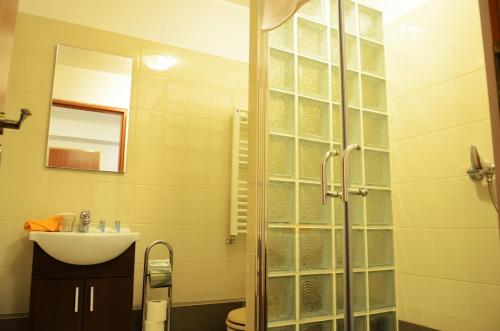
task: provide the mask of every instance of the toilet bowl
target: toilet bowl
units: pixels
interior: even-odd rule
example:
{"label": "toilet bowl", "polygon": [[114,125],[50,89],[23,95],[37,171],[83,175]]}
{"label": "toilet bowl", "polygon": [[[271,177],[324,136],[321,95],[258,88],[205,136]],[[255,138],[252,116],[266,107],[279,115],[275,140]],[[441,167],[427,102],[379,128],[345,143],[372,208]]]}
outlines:
{"label": "toilet bowl", "polygon": [[245,330],[245,325],[246,319],[245,312],[245,308],[240,308],[232,310],[228,313],[226,321],[227,331],[238,331]]}

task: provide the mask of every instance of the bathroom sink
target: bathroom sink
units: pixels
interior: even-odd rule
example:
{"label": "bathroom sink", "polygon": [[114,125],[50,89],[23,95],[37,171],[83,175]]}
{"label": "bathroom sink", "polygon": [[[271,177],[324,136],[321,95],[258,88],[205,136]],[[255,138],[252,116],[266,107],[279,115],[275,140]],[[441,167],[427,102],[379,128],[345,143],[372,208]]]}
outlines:
{"label": "bathroom sink", "polygon": [[102,263],[113,259],[121,254],[133,243],[139,239],[139,233],[130,232],[110,233],[88,233],[66,232],[38,232],[32,231],[29,235],[29,239],[35,242],[48,254],[52,257],[58,260],[69,264],[80,265],[89,265]]}

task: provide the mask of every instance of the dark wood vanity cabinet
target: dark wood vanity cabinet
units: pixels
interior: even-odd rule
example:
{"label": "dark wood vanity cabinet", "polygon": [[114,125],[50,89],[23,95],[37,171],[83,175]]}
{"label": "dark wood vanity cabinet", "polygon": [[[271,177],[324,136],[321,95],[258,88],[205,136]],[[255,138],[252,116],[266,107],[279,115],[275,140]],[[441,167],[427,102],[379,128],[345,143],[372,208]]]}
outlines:
{"label": "dark wood vanity cabinet", "polygon": [[98,265],[81,266],[68,264],[56,260],[51,257],[35,243],[34,249],[30,309],[30,331],[131,331],[133,327],[132,315],[134,263],[135,245],[133,245],[115,259]]}

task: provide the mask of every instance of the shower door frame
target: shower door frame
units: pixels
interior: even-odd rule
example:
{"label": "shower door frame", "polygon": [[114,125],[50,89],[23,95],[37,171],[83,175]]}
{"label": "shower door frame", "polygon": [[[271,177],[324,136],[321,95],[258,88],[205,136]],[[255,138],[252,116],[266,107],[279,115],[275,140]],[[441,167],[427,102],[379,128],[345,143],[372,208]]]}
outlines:
{"label": "shower door frame", "polygon": [[[268,161],[268,138],[269,134],[268,111],[268,64],[269,52],[267,32],[263,32],[260,27],[263,19],[265,0],[251,0],[250,5],[250,68],[249,127],[253,136],[249,140],[250,153],[255,156],[256,160],[250,159],[249,188],[249,217],[257,222],[249,231],[250,243],[248,247],[256,259],[249,263],[249,271],[255,271],[254,278],[250,277],[248,284],[254,283],[255,287],[254,291],[247,291],[247,298],[252,304],[246,306],[253,306],[254,311],[247,311],[247,330],[263,331],[267,330],[268,321],[267,310],[267,261],[268,239],[268,216],[267,207],[269,184]],[[344,263],[344,331],[354,331],[353,291],[352,287],[354,271],[352,265],[351,231],[348,178],[348,157],[350,152],[355,149],[360,149],[359,145],[348,145],[347,114],[348,110],[347,99],[347,70],[345,54],[344,0],[338,0],[338,19],[341,91],[342,137],[342,190],[341,197],[343,201],[344,211],[343,259]]]}

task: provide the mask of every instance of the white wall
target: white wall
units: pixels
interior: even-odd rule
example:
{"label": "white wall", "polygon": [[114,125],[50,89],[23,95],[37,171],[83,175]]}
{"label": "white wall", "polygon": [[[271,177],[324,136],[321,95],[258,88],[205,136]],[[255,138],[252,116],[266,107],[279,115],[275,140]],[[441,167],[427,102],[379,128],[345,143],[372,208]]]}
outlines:
{"label": "white wall", "polygon": [[53,98],[58,99],[75,101],[92,104],[128,109],[130,104],[131,86],[131,76],[123,75],[100,71],[79,68],[71,66],[56,64],[53,91]]}
{"label": "white wall", "polygon": [[407,321],[440,330],[467,331],[471,330],[498,331],[500,326],[500,245],[497,215],[489,199],[486,185],[472,182],[465,172],[470,165],[469,150],[471,144],[476,144],[485,160],[492,160],[492,143],[480,19],[477,0],[435,0],[428,1],[389,24],[385,29],[388,90],[390,118],[392,177],[393,181],[393,208],[396,231],[396,251],[398,306],[398,318]]}
{"label": "white wall", "polygon": [[22,12],[118,33],[185,48],[240,61],[248,61],[248,40],[249,11],[248,7],[221,0],[88,0],[84,1],[66,0],[20,0],[19,9]]}

